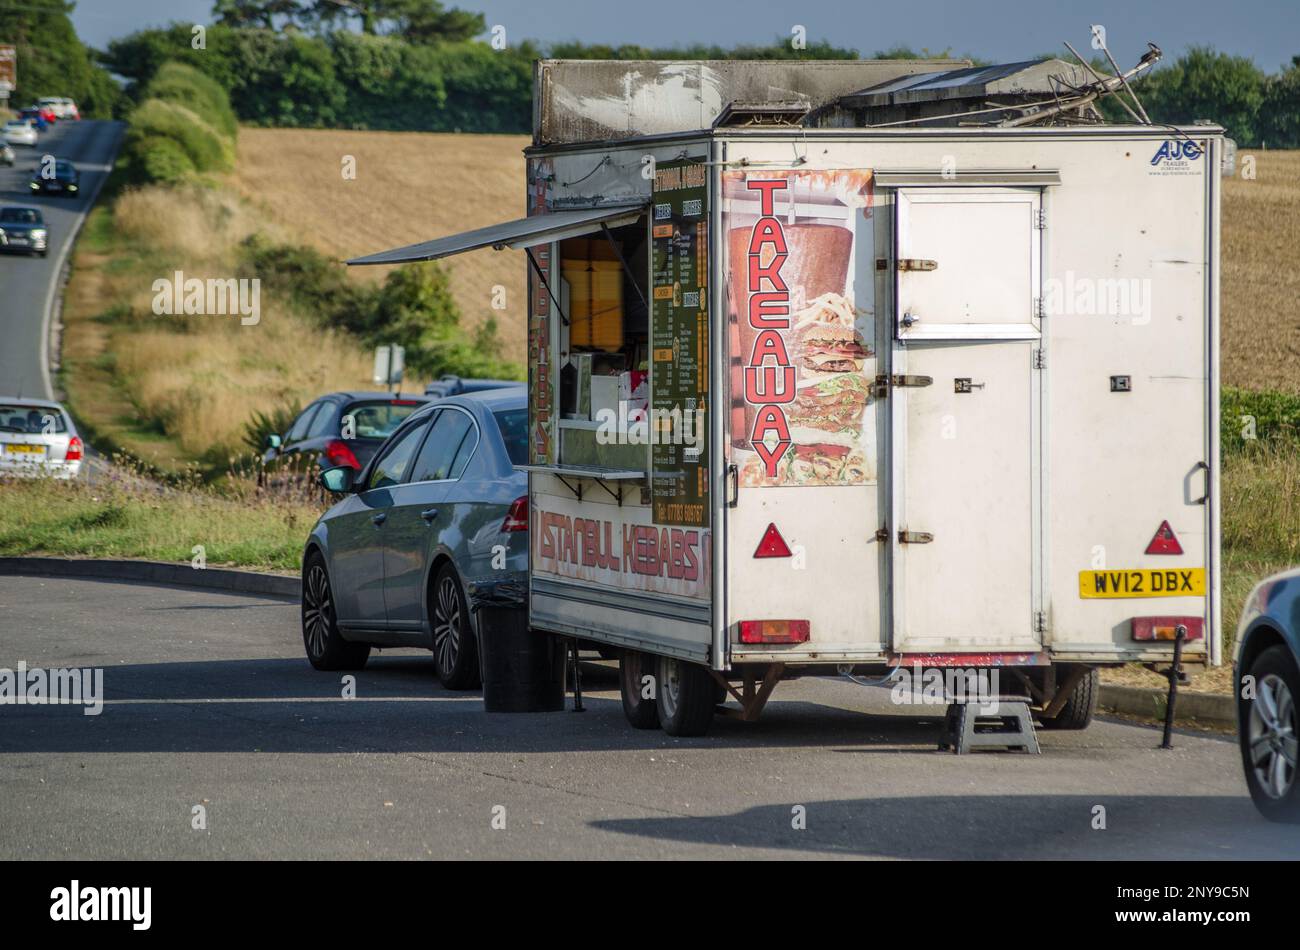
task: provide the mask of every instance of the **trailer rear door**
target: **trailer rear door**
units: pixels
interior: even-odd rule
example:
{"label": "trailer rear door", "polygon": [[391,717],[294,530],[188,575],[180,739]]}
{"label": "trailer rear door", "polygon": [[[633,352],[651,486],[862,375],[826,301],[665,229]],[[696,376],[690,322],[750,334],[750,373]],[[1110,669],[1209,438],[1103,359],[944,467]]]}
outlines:
{"label": "trailer rear door", "polygon": [[1041,193],[1037,189],[901,188],[896,199],[896,303],[891,378],[891,509],[893,647],[900,653],[1037,652],[1041,645],[1040,354]]}

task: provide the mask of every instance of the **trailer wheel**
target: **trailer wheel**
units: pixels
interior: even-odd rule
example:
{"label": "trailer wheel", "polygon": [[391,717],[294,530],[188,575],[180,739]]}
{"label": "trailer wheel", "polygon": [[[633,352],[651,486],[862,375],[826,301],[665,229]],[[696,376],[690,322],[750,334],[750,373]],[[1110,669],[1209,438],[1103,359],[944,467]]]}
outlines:
{"label": "trailer wheel", "polygon": [[[1046,729],[1069,730],[1084,730],[1090,725],[1095,711],[1100,689],[1099,682],[1099,671],[1094,667],[1079,679],[1061,710],[1054,718],[1041,720],[1040,725]],[[1068,670],[1064,664],[1058,671],[1058,675]]]}
{"label": "trailer wheel", "polygon": [[715,712],[716,683],[704,667],[674,658],[658,657],[658,720],[665,732],[674,736],[701,736],[707,732]]}
{"label": "trailer wheel", "polygon": [[620,683],[623,711],[629,723],[636,729],[656,729],[659,725],[656,697],[658,687],[652,682],[651,698],[644,698],[646,676],[654,676],[655,668],[654,658],[648,654],[632,650],[624,650],[621,655],[619,663]]}

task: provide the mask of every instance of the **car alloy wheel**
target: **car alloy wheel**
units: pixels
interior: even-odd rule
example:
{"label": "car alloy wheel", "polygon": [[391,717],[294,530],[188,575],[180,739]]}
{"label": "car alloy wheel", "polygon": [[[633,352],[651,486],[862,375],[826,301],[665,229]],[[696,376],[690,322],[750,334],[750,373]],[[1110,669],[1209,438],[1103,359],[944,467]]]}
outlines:
{"label": "car alloy wheel", "polygon": [[313,657],[319,658],[324,654],[327,639],[333,623],[333,609],[328,580],[323,565],[316,563],[310,568],[303,593],[303,626],[308,650]]}
{"label": "car alloy wheel", "polygon": [[441,579],[438,585],[434,608],[434,650],[439,669],[448,673],[455,669],[460,649],[460,643],[462,619],[458,594],[454,577],[448,572]]}
{"label": "car alloy wheel", "polygon": [[1287,798],[1296,779],[1297,759],[1297,709],[1293,695],[1285,682],[1279,675],[1269,673],[1258,682],[1256,696],[1250,707],[1248,737],[1251,762],[1259,786],[1271,799],[1280,800]]}

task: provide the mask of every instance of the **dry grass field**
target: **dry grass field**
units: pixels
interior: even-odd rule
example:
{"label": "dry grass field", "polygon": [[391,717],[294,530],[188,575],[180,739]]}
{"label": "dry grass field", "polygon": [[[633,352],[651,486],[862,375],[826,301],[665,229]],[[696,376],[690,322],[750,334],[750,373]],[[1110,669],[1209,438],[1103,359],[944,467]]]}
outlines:
{"label": "dry grass field", "polygon": [[[1238,156],[1238,176],[1225,182],[1223,200],[1222,265],[1222,383],[1252,390],[1273,389],[1300,394],[1300,151],[1242,150]],[[1242,179],[1243,159],[1254,156],[1255,180]]]}
{"label": "dry grass field", "polygon": [[[244,128],[240,130],[236,168],[230,180],[238,192],[294,237],[335,258],[343,259],[520,217],[525,213],[524,158],[527,136]],[[525,359],[525,260],[522,252],[483,250],[444,260],[466,329],[473,328],[490,315],[496,315],[505,358],[522,364]],[[368,267],[351,269],[357,280],[380,279],[390,268]],[[506,311],[491,310],[493,286],[506,287]],[[355,180],[343,179],[344,156],[355,158]]]}
{"label": "dry grass field", "polygon": [[[506,220],[524,214],[524,148],[528,138],[519,136],[243,128],[239,140],[237,170],[231,179],[240,192],[290,233],[334,257],[343,258]],[[1223,209],[1223,383],[1236,387],[1300,392],[1300,151],[1241,151],[1238,177],[1225,182]],[[506,358],[524,361],[524,268],[522,252],[485,250],[445,260],[467,326],[473,327],[488,314],[492,286],[506,286],[508,311],[497,314]],[[356,157],[357,180],[345,181],[340,171],[345,154]],[[1256,179],[1247,181],[1240,176],[1242,161],[1254,155]],[[356,268],[357,280],[380,277],[388,268]]]}

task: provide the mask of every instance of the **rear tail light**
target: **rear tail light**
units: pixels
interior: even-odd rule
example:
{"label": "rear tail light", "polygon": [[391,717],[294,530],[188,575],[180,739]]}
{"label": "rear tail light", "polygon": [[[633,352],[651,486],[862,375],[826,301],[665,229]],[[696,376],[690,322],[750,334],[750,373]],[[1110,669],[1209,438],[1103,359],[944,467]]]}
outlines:
{"label": "rear tail light", "polygon": [[416,400],[410,400],[396,399],[390,401],[390,404],[396,406],[416,406],[422,404]]}
{"label": "rear tail light", "polygon": [[65,461],[79,461],[83,459],[83,444],[79,437],[73,436],[69,441],[65,456]]}
{"label": "rear tail light", "polygon": [[1180,626],[1185,630],[1184,641],[1197,641],[1203,638],[1204,618],[1193,616],[1154,616],[1132,618],[1132,639],[1136,641],[1173,641],[1177,639],[1177,633]]}
{"label": "rear tail light", "polygon": [[523,495],[513,501],[501,528],[502,532],[528,531],[528,495]]}
{"label": "rear tail light", "polygon": [[349,466],[359,471],[362,467],[351,449],[345,442],[336,439],[331,441],[326,445],[324,453],[327,460],[331,463],[330,467]]}
{"label": "rear tail light", "polygon": [[740,642],[750,644],[773,643],[806,643],[810,637],[810,622],[806,620],[758,620],[756,621],[740,621],[739,626],[739,634]]}

